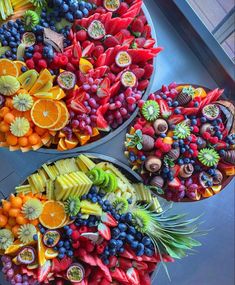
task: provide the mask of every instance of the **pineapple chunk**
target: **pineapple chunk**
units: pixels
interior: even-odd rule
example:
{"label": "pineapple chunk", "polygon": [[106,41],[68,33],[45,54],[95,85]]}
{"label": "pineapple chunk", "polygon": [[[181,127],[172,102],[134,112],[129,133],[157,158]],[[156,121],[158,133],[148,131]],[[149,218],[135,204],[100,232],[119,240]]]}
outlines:
{"label": "pineapple chunk", "polygon": [[21,193],[26,194],[32,192],[32,190],[30,184],[26,184],[28,185],[23,185],[15,187],[16,194],[17,193]]}
{"label": "pineapple chunk", "polygon": [[54,181],[59,174],[58,170],[57,169],[54,165],[49,165],[43,164],[42,167],[51,180],[53,180]]}
{"label": "pineapple chunk", "polygon": [[54,185],[54,181],[50,180],[49,179],[46,183],[46,194],[48,199],[50,200],[54,200],[54,189],[55,189]]}
{"label": "pineapple chunk", "polygon": [[91,159],[86,156],[82,154],[78,156],[76,160],[78,166],[83,172],[87,172],[96,166],[96,165]]}
{"label": "pineapple chunk", "polygon": [[55,162],[55,165],[57,169],[60,174],[65,174],[73,172],[78,171],[78,165],[77,167],[76,162],[74,158],[70,158],[72,159],[68,159],[60,160]]}
{"label": "pineapple chunk", "polygon": [[102,210],[101,206],[97,203],[92,203],[89,201],[83,200],[80,205],[81,207],[81,213],[87,215],[94,215],[101,216],[102,214]]}

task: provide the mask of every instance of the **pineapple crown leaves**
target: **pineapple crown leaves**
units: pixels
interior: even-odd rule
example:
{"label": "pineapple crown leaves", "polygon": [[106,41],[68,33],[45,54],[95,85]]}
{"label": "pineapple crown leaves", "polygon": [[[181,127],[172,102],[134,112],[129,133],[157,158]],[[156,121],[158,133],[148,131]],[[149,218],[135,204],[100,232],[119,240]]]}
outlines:
{"label": "pineapple crown leaves", "polygon": [[194,96],[195,92],[193,87],[191,86],[186,86],[188,87],[184,87],[182,90],[182,92],[192,97]]}
{"label": "pineapple crown leaves", "polygon": [[126,135],[126,138],[130,140],[127,143],[126,141],[126,146],[129,147],[135,147],[139,150],[141,150],[143,146],[142,144],[143,140],[143,138],[142,131],[140,130],[136,130],[134,134],[133,135],[129,134]]}
{"label": "pineapple crown leaves", "polygon": [[149,205],[143,206],[136,203],[132,210],[133,213],[138,213],[140,220],[142,215],[143,218],[145,234],[149,236],[153,243],[156,251],[161,255],[166,253],[172,257],[180,259],[186,255],[186,251],[192,251],[193,247],[202,245],[192,237],[194,237],[202,234],[198,230],[198,223],[196,223],[201,216],[190,219],[186,219],[186,214],[176,215],[171,215],[167,214],[172,205],[171,202],[170,206],[166,207],[163,212],[159,213],[149,210]]}
{"label": "pineapple crown leaves", "polygon": [[167,155],[166,154],[163,160],[165,166],[170,168],[175,166],[174,160]]}

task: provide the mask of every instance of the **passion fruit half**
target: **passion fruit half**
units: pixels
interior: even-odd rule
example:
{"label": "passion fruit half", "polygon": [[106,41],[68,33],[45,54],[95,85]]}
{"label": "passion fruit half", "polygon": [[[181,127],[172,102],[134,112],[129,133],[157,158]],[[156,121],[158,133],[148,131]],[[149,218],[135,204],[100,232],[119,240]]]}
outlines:
{"label": "passion fruit half", "polygon": [[43,236],[43,241],[44,245],[50,248],[55,247],[58,243],[60,240],[61,235],[60,234],[57,230],[48,230],[48,232],[47,230]]}
{"label": "passion fruit half", "polygon": [[130,65],[132,61],[131,56],[127,53],[129,52],[124,51],[120,51],[116,56],[115,61],[117,65],[117,66],[122,67],[126,67]]}
{"label": "passion fruit half", "polygon": [[34,263],[36,254],[35,253],[35,249],[32,247],[26,246],[28,247],[24,247],[18,254],[17,257],[17,261],[21,264],[29,265],[30,264]]}
{"label": "passion fruit half", "polygon": [[93,20],[89,26],[88,29],[88,35],[93,39],[98,40],[104,37],[106,33],[105,28],[101,21],[97,20]]}
{"label": "passion fruit half", "polygon": [[114,12],[118,10],[120,6],[120,1],[118,0],[104,0],[103,5],[104,7],[107,11]]}
{"label": "passion fruit half", "polygon": [[58,76],[57,81],[59,85],[62,89],[68,90],[73,89],[76,83],[76,78],[75,74],[69,71],[65,71],[63,72]]}
{"label": "passion fruit half", "polygon": [[136,84],[137,80],[136,76],[133,72],[129,71],[126,71],[122,73],[121,79],[121,83],[122,83],[124,87],[134,87]]}
{"label": "passion fruit half", "polygon": [[218,117],[220,113],[220,107],[219,109],[218,105],[214,104],[209,104],[205,106],[204,106],[202,110],[202,114],[209,120],[213,120],[217,118],[218,118]]}
{"label": "passion fruit half", "polygon": [[84,278],[85,272],[84,268],[81,264],[77,263],[72,264],[68,269],[67,272],[67,274],[66,274],[69,281],[74,282],[81,282]]}

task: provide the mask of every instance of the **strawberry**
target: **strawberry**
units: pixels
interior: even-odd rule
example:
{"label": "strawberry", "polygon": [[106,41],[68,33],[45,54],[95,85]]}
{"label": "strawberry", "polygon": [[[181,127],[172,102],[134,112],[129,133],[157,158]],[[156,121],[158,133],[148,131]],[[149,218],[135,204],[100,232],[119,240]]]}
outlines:
{"label": "strawberry", "polygon": [[171,149],[171,144],[162,143],[164,144],[161,146],[161,151],[164,153],[166,153],[170,151]]}
{"label": "strawberry", "polygon": [[[126,29],[122,29],[120,32],[122,33],[124,37],[128,37],[127,38],[131,36],[131,35],[130,31]],[[122,1],[122,3],[123,3],[123,2]]]}
{"label": "strawberry", "polygon": [[57,273],[55,272],[60,272],[61,268],[60,270],[60,263],[58,259],[56,258],[55,257],[52,261],[52,266],[51,271]]}
{"label": "strawberry", "polygon": [[146,41],[147,40],[143,37],[138,37],[140,38],[136,38],[134,42],[134,45],[136,45],[136,48],[140,48],[144,47],[144,45]]}
{"label": "strawberry", "polygon": [[111,274],[112,278],[118,281],[122,284],[127,283],[129,284],[129,280],[128,280],[125,272],[121,268],[117,268],[117,266],[114,271],[111,271]]}
{"label": "strawberry", "polygon": [[117,11],[115,12],[120,16],[124,14],[128,11],[129,7],[129,5],[125,2],[121,2],[119,7]]}
{"label": "strawberry", "polygon": [[143,32],[143,36],[148,39],[149,38],[151,38],[151,27],[149,25],[145,25],[144,28]]}
{"label": "strawberry", "polygon": [[172,173],[174,177],[178,176],[180,170],[180,166],[176,164],[177,165],[173,165],[175,166],[171,168]]}
{"label": "strawberry", "polygon": [[105,245],[101,244],[96,246],[96,250],[98,254],[102,254],[105,248]]}
{"label": "strawberry", "polygon": [[138,261],[133,261],[133,267],[140,271],[144,270],[144,271],[148,269],[148,267],[147,263]]}
{"label": "strawberry", "polygon": [[132,69],[132,72],[136,75],[137,79],[138,79],[142,78],[145,72],[146,71],[142,68],[134,68],[136,69]]}
{"label": "strawberry", "polygon": [[175,177],[172,181],[168,182],[168,186],[173,189],[176,190],[178,190],[181,184],[181,183],[178,177]]}
{"label": "strawberry", "polygon": [[138,90],[144,91],[142,90],[144,90],[148,87],[149,83],[149,80],[145,79],[143,80],[138,83],[138,88],[137,86]]}
{"label": "strawberry", "polygon": [[144,29],[144,25],[142,21],[141,20],[137,18],[137,19],[134,20],[131,25],[131,30],[134,35],[139,36],[141,35]]}
{"label": "strawberry", "polygon": [[115,46],[120,44],[116,37],[112,36],[107,36],[104,41],[103,43],[106,48],[115,47]]}
{"label": "strawberry", "polygon": [[102,223],[99,223],[98,227],[98,231],[101,236],[106,240],[110,240],[111,238],[111,232],[109,228],[109,227]]}
{"label": "strawberry", "polygon": [[46,280],[47,276],[51,269],[51,261],[49,260],[47,260],[44,265],[38,268],[37,281],[40,282],[44,282],[42,281]]}
{"label": "strawberry", "polygon": [[121,257],[117,260],[119,260],[119,267],[125,270],[126,270],[132,267],[132,261],[129,259],[123,258]]}
{"label": "strawberry", "polygon": [[101,217],[101,221],[106,225],[110,227],[116,227],[118,223],[111,214],[107,213],[104,212]]}
{"label": "strawberry", "polygon": [[76,69],[72,63],[68,62],[68,64],[66,66],[66,70],[69,71],[73,72],[77,70]]}
{"label": "strawberry", "polygon": [[156,100],[158,103],[160,108],[160,112],[163,118],[167,118],[171,115],[171,111],[166,101],[162,99],[156,99]]}
{"label": "strawberry", "polygon": [[155,156],[159,158],[161,158],[163,154],[161,150],[160,149],[155,151]]}
{"label": "strawberry", "polygon": [[147,20],[145,15],[142,15],[138,16],[138,19],[141,20],[144,25],[147,23]]}
{"label": "strawberry", "polygon": [[137,270],[138,269],[131,267],[133,268],[129,268],[126,273],[127,278],[129,282],[133,285],[139,285],[140,283],[140,279],[139,274]]}
{"label": "strawberry", "polygon": [[153,137],[155,133],[155,131],[153,127],[151,126],[145,126],[144,128],[143,126],[142,133]]}
{"label": "strawberry", "polygon": [[116,267],[118,263],[118,260],[116,256],[111,256],[109,260],[109,263],[108,267],[111,268]]}
{"label": "strawberry", "polygon": [[85,30],[81,30],[76,33],[76,37],[77,41],[82,42],[86,40],[87,38],[87,32]]}
{"label": "strawberry", "polygon": [[97,58],[102,54],[104,53],[104,47],[101,45],[99,45],[95,47],[92,53],[92,55],[96,57]]}

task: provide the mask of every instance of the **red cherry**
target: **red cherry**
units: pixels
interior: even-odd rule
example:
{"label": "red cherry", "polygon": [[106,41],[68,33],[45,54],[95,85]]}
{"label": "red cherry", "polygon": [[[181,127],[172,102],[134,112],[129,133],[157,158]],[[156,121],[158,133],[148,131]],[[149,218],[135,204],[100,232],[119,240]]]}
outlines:
{"label": "red cherry", "polygon": [[163,144],[163,142],[161,138],[158,138],[155,142],[155,147],[157,148],[161,148],[161,147]]}

